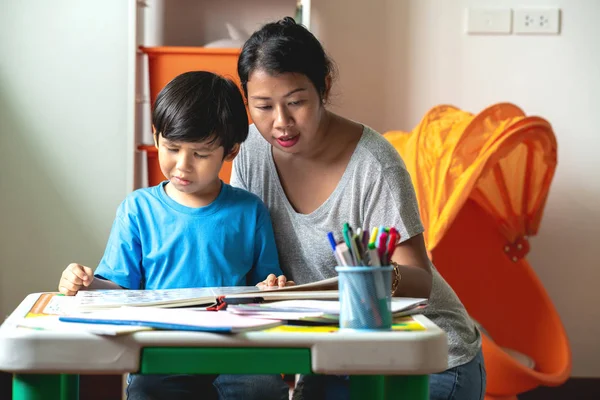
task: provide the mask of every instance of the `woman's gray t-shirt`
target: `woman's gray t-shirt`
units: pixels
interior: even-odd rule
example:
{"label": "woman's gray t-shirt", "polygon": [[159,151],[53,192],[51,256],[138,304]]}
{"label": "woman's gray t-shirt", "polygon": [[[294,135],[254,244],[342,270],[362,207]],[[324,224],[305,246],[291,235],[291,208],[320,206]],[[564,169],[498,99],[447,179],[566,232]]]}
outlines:
{"label": "woman's gray t-shirt", "polygon": [[[336,276],[336,262],[327,237],[329,230],[339,236],[343,224],[347,222],[354,227],[394,226],[400,231],[402,241],[424,232],[411,179],[399,154],[383,136],[366,126],[346,169],[338,185],[328,199],[318,208],[310,214],[298,214],[288,201],[279,179],[272,155],[271,146],[260,134],[255,126],[251,125],[248,137],[234,161],[230,185],[245,189],[257,195],[266,203],[271,215],[280,261],[280,266],[287,278],[301,284]],[[481,345],[480,335],[455,293],[432,265],[433,279],[429,305],[423,313],[447,333],[449,342],[449,368],[467,363],[476,355]]]}

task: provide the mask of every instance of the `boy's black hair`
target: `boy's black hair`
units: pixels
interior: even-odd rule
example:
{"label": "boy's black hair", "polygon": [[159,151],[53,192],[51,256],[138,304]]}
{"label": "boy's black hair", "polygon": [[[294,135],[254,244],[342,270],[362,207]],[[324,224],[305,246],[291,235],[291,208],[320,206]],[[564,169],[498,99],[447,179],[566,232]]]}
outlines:
{"label": "boy's black hair", "polygon": [[242,95],[236,84],[230,80],[210,72],[202,71],[193,71],[184,73],[174,78],[160,91],[155,102],[152,117],[152,121],[158,138],[159,133],[166,139],[177,142],[200,142],[211,139],[211,143],[216,143],[224,147],[224,156],[228,155],[235,144],[241,143],[247,138],[249,125],[247,113]]}
{"label": "boy's black hair", "polygon": [[325,97],[327,91],[326,78],[335,74],[335,67],[332,61],[326,54],[321,44],[312,33],[303,26],[297,23],[289,16],[281,20],[267,24],[253,34],[245,43],[238,60],[238,72],[244,93],[247,98],[247,84],[250,74],[256,70],[262,70],[270,74],[275,75],[282,73],[301,73],[308,77],[313,84],[322,101]]}

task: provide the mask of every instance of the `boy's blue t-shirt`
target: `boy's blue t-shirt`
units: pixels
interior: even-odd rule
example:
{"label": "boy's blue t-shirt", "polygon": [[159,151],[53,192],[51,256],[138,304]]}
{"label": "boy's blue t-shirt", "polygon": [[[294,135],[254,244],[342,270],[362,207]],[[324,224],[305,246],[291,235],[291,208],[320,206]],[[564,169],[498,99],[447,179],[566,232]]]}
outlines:
{"label": "boy's blue t-shirt", "polygon": [[256,195],[223,183],[219,195],[212,203],[204,207],[192,208],[181,205],[169,197],[164,190],[167,180],[157,186],[136,190],[125,199],[118,208],[104,255],[94,274],[129,289],[157,289],[254,285],[263,280],[270,274],[281,275],[271,220],[266,206]]}

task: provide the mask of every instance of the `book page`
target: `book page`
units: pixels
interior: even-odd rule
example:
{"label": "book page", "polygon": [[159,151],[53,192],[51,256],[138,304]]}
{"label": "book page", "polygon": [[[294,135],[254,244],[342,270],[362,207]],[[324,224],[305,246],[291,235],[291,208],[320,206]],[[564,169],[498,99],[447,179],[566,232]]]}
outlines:
{"label": "book page", "polygon": [[252,296],[261,298],[265,301],[298,300],[302,299],[319,300],[337,300],[339,297],[339,292],[336,290],[321,290],[299,291],[289,291],[269,290],[267,291],[263,291],[259,293],[247,294],[243,293],[233,294],[229,294],[225,296],[225,303],[229,299],[235,299],[244,298]]}
{"label": "book page", "polygon": [[60,315],[73,309],[77,302],[73,296],[66,296],[62,294],[54,292],[47,293],[42,293],[28,312],[26,318],[54,315]]}
{"label": "book page", "polygon": [[79,291],[75,297],[79,300],[77,307],[79,310],[103,308],[111,308],[123,306],[160,306],[192,304],[211,304],[215,302],[217,296],[222,295],[240,293],[249,293],[258,291],[258,288],[251,286],[241,286],[237,287],[201,288],[166,289],[154,290],[99,290]]}
{"label": "book page", "polygon": [[107,336],[116,336],[140,331],[151,330],[150,327],[136,326],[97,324],[73,323],[59,321],[59,315],[50,315],[34,318],[26,318],[17,324],[18,327],[40,330],[47,330],[71,333],[76,332],[82,332]]}
{"label": "book page", "polygon": [[[269,314],[278,312],[287,313],[291,313],[295,312],[302,313],[320,312],[328,314],[340,315],[340,305],[339,301],[333,300],[316,300],[306,299],[304,300],[287,300],[256,304],[230,305],[227,310],[236,313],[257,313],[264,312]],[[396,314],[408,310],[415,308],[427,303],[427,299],[423,298],[397,298],[392,298],[391,305],[391,310],[392,314]]]}
{"label": "book page", "polygon": [[[337,276],[317,282],[281,288],[277,287],[259,288],[255,286],[220,287],[143,290],[80,290],[75,297],[77,301],[76,308],[81,311],[88,310],[126,306],[146,306],[169,307],[197,306],[204,304],[214,304],[218,296],[225,295],[260,293],[266,295],[271,293],[288,292],[305,292],[309,291],[317,293],[326,289],[337,289]],[[328,291],[326,298],[330,298],[332,294]]]}
{"label": "book page", "polygon": [[338,276],[333,277],[314,282],[292,286],[287,286],[283,288],[275,287],[268,287],[260,290],[271,291],[297,291],[320,290],[337,290],[338,286]]}

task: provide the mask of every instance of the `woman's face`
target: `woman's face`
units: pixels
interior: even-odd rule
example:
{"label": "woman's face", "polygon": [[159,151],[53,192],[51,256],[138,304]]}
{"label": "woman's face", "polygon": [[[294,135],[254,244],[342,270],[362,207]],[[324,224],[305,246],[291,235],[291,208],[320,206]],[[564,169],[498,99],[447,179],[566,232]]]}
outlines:
{"label": "woman's face", "polygon": [[318,93],[308,77],[299,73],[285,73],[273,75],[261,70],[257,70],[250,74],[247,84],[249,112],[255,125],[264,138],[276,148],[286,153],[306,153],[318,146],[320,127],[325,111]]}

